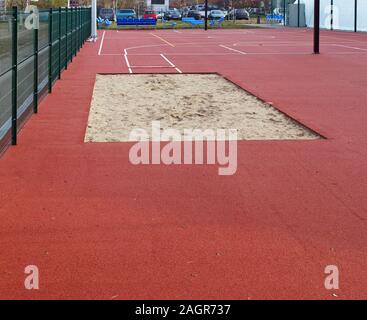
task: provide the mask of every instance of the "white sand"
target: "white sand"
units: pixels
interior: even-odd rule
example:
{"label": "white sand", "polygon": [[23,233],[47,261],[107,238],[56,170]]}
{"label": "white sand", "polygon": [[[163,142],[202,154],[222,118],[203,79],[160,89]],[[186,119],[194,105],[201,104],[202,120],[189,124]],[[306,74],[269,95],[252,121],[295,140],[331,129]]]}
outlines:
{"label": "white sand", "polygon": [[145,129],[149,134],[151,131],[152,121],[159,121],[163,129],[169,128],[178,129],[183,133],[183,129],[238,129],[238,140],[270,140],[293,139],[317,139],[321,137],[300,125],[271,106],[265,103],[221,77],[213,74],[206,75],[198,74],[175,74],[169,75],[155,74],[153,75],[97,75],[97,76],[85,139],[86,142],[98,142],[129,141],[129,135],[132,130],[138,128]]}

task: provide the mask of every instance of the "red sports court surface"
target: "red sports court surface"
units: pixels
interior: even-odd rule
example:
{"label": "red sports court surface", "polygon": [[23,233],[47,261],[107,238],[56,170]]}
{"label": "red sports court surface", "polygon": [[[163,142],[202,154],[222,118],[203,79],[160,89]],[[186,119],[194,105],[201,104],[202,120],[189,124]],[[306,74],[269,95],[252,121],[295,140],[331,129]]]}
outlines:
{"label": "red sports court surface", "polygon": [[[367,144],[366,139],[367,107],[367,35],[336,32],[322,32],[321,56],[312,55],[312,31],[302,29],[223,30],[111,31],[101,32],[97,44],[86,44],[40,107],[40,113],[32,117],[19,136],[19,146],[10,148],[0,160],[1,191],[0,298],[37,299],[41,298],[64,299],[263,299],[304,298],[339,299],[367,297]],[[130,73],[217,72],[328,138],[315,141],[241,141],[238,146],[238,170],[234,176],[217,176],[217,166],[133,166],[128,161],[129,143],[83,143],[96,73]],[[24,290],[24,267],[33,264],[40,268],[40,291]],[[340,273],[340,290],[328,291],[324,286],[326,265],[338,265]]]}

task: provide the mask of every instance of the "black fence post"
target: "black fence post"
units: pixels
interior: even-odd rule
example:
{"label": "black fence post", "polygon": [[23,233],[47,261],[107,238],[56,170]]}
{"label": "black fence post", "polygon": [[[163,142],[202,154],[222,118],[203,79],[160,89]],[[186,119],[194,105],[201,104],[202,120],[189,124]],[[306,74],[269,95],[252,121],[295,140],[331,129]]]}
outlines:
{"label": "black fence post", "polygon": [[77,52],[79,52],[80,35],[79,30],[80,32],[79,25],[79,8],[76,8],[77,24],[77,42],[76,49],[77,47]]}
{"label": "black fence post", "polygon": [[70,62],[74,61],[73,60],[74,48],[74,44],[73,37],[74,39],[73,24],[73,8],[70,8],[70,37],[71,35],[70,43],[71,51],[70,58]]}
{"label": "black fence post", "polygon": [[66,7],[65,10],[65,22],[66,26],[65,31],[65,50],[66,54],[65,65],[65,70],[69,69],[68,68],[69,57],[68,52],[68,7]]}
{"label": "black fence post", "polygon": [[61,7],[59,7],[58,14],[58,34],[58,69],[58,78],[60,81],[61,77],[61,22],[62,24],[61,15],[62,11]]}
{"label": "black fence post", "polygon": [[297,23],[298,29],[300,26],[300,0],[298,0],[297,7],[297,16],[298,14],[297,21],[298,19]]}
{"label": "black fence post", "polygon": [[73,8],[73,15],[74,19],[73,17],[74,23],[74,37],[73,35],[74,43],[74,56],[78,55],[77,54],[77,8]]}
{"label": "black fence post", "polygon": [[286,25],[286,0],[283,0],[283,17],[284,21],[283,23],[285,27]]}
{"label": "black fence post", "polygon": [[330,29],[332,30],[335,28],[333,27],[334,21],[334,2],[335,1],[331,0],[330,7]]}
{"label": "black fence post", "polygon": [[355,0],[355,4],[354,17],[354,32],[357,32],[358,30],[358,0]]}
{"label": "black fence post", "polygon": [[38,28],[38,24],[37,26],[34,30],[34,90],[33,97],[34,109],[34,113],[38,113],[38,43],[39,39]]}
{"label": "black fence post", "polygon": [[314,54],[319,54],[320,52],[320,0],[314,0]]}
{"label": "black fence post", "polygon": [[77,55],[77,53],[79,50],[79,20],[78,22],[79,18],[78,15],[79,9],[77,8],[75,8],[76,24],[76,34],[75,38],[76,36],[75,49],[75,55]]}
{"label": "black fence post", "polygon": [[53,22],[53,10],[51,7],[49,10],[49,61],[48,86],[48,92],[51,93],[52,91],[52,36],[53,26],[52,28]]}
{"label": "black fence post", "polygon": [[81,45],[81,8],[78,8],[78,51],[80,51]]}
{"label": "black fence post", "polygon": [[18,8],[13,6],[12,28],[12,124],[12,145],[17,145],[17,71],[18,41],[18,29],[17,31],[18,23]]}
{"label": "black fence post", "polygon": [[82,48],[83,40],[83,29],[82,25],[83,27],[82,21],[83,23],[82,14],[82,8],[78,9],[80,10],[79,14],[80,18],[80,48]]}
{"label": "black fence post", "polygon": [[85,34],[86,36],[85,27],[85,17],[86,19],[85,12],[85,8],[82,8],[82,38],[83,36],[82,46],[84,46],[85,40]]}
{"label": "black fence post", "polygon": [[87,27],[87,22],[88,18],[87,17],[88,13],[86,8],[84,8],[84,21],[83,19],[84,23],[84,44],[85,44],[87,37],[87,32],[88,34]]}
{"label": "black fence post", "polygon": [[208,28],[208,0],[205,0],[205,30],[209,29]]}

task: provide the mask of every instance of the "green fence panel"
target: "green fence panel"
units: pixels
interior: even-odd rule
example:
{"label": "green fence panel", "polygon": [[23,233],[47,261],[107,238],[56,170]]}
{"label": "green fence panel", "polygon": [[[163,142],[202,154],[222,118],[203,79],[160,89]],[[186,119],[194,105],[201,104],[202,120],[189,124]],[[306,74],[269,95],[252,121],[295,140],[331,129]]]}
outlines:
{"label": "green fence panel", "polygon": [[29,27],[30,15],[34,13],[26,13],[14,7],[0,16],[0,149],[10,142],[17,144],[17,133],[22,124],[32,112],[37,112],[39,101],[47,92],[51,92],[53,83],[61,77],[62,70],[65,69],[90,35],[91,26],[91,8],[71,8],[45,9],[39,10],[39,29]]}

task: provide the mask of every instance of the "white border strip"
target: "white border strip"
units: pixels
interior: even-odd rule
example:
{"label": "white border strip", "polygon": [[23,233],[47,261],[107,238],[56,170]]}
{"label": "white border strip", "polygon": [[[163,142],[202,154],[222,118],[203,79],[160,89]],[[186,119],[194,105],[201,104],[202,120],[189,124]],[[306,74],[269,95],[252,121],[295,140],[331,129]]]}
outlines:
{"label": "white border strip", "polygon": [[103,34],[101,41],[100,46],[98,53],[98,55],[101,55],[102,50],[104,42],[104,38],[105,38],[106,31],[104,31]]}
{"label": "white border strip", "polygon": [[164,54],[160,54],[161,57],[170,64],[171,67],[175,68],[175,69],[178,73],[182,73],[182,71],[173,64]]}
{"label": "white border strip", "polygon": [[124,49],[124,58],[130,74],[134,73],[133,72],[131,68],[131,66],[129,62],[128,57],[127,58],[128,54],[127,49]]}
{"label": "white border strip", "polygon": [[228,50],[236,52],[243,55],[247,55],[247,53],[242,51],[237,50],[226,46],[224,45],[219,45],[219,46]]}

